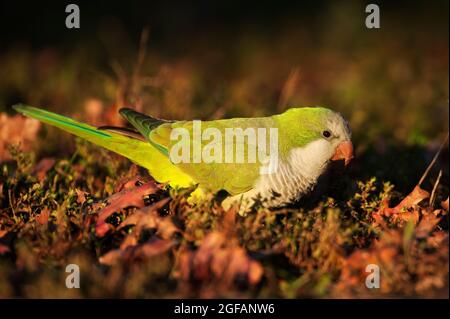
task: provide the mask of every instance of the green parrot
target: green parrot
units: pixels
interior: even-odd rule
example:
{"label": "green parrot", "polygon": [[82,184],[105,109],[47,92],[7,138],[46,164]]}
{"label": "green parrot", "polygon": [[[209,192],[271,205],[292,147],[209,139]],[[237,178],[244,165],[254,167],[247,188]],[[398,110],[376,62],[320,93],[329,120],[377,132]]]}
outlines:
{"label": "green parrot", "polygon": [[[138,165],[147,169],[152,177],[159,183],[165,183],[175,188],[197,187],[190,200],[194,202],[201,200],[206,192],[215,193],[224,189],[229,195],[221,204],[226,210],[233,204],[239,205],[239,213],[244,214],[249,211],[257,199],[265,206],[273,207],[286,205],[306,194],[313,188],[332,160],[343,160],[346,166],[353,157],[353,147],[351,141],[351,132],[347,121],[338,113],[324,107],[313,107],[291,108],[281,114],[266,117],[226,119],[200,122],[203,132],[210,128],[209,139],[202,135],[199,141],[194,121],[180,121],[164,120],[145,115],[128,108],[123,108],[119,112],[137,130],[107,126],[97,128],[45,110],[25,105],[14,105],[14,109],[23,114],[59,128],[128,158]],[[240,140],[242,147],[238,148],[238,134],[231,139],[221,139],[216,136],[229,133],[229,129],[241,130],[240,133],[262,132],[261,129],[275,133],[276,139],[272,140],[270,135],[257,135],[257,140],[249,135]],[[267,153],[267,144],[275,145],[276,165],[264,172],[261,168],[269,162],[256,161],[255,158]],[[195,157],[195,148],[205,154],[214,155],[213,160],[205,161]],[[180,150],[189,151],[184,161],[174,160],[174,155],[180,154]],[[219,160],[236,149],[236,154],[232,155],[232,161]],[[248,150],[256,150],[258,156],[251,156]],[[240,161],[235,160],[242,154]]]}

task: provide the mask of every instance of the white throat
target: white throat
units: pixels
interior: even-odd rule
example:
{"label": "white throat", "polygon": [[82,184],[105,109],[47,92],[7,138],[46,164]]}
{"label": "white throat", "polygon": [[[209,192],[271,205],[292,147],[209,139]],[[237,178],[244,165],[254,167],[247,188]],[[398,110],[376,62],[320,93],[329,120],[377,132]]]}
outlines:
{"label": "white throat", "polygon": [[[277,171],[271,174],[262,175],[255,185],[255,189],[260,192],[263,198],[272,198],[270,205],[280,205],[288,203],[298,198],[306,193],[316,184],[317,180],[327,167],[328,160],[331,156],[328,141],[320,139],[310,143],[303,147],[292,149],[286,160],[280,161]],[[281,195],[277,197],[272,196],[273,191]]]}
{"label": "white throat", "polygon": [[323,139],[319,139],[310,143],[303,147],[299,148],[294,148],[291,152],[289,156],[288,160],[291,166],[305,178],[310,179],[314,179],[314,182],[322,174],[331,155],[329,152],[329,142]]}

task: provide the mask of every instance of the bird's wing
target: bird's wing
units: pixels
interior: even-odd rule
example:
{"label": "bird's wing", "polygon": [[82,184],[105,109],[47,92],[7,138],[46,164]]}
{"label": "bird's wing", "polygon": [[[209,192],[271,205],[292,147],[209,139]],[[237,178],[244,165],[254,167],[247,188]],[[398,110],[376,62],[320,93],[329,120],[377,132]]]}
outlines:
{"label": "bird's wing", "polygon": [[[267,118],[247,118],[211,121],[205,121],[201,122],[201,129],[214,128],[218,129],[221,133],[222,139],[215,142],[222,143],[222,162],[205,163],[203,160],[199,163],[194,163],[193,156],[193,121],[168,121],[156,119],[130,110],[125,111],[120,113],[125,116],[149,141],[153,145],[166,156],[170,158],[170,151],[173,146],[178,143],[183,143],[179,140],[171,140],[171,134],[174,129],[186,129],[189,133],[189,148],[191,151],[189,155],[189,161],[175,164],[179,168],[193,179],[202,187],[215,192],[223,189],[232,194],[238,194],[250,190],[254,185],[259,175],[260,162],[256,161],[255,163],[248,163],[247,158],[247,151],[250,147],[254,147],[258,152],[258,145],[250,144],[248,138],[244,139],[244,163],[225,163],[224,160],[226,151],[230,145],[230,140],[226,141],[224,138],[226,128],[253,128],[268,127],[270,123],[268,123]],[[202,151],[206,144],[210,144],[211,140],[201,140]],[[236,154],[235,140],[231,140],[231,148]]]}

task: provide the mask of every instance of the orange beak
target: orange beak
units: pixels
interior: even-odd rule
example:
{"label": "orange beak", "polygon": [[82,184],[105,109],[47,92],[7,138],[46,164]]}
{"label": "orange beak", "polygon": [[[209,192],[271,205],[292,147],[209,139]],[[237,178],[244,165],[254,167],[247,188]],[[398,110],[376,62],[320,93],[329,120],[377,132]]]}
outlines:
{"label": "orange beak", "polygon": [[353,146],[351,142],[349,141],[342,141],[338,146],[331,160],[335,161],[336,160],[344,160],[345,165],[346,167],[353,157]]}

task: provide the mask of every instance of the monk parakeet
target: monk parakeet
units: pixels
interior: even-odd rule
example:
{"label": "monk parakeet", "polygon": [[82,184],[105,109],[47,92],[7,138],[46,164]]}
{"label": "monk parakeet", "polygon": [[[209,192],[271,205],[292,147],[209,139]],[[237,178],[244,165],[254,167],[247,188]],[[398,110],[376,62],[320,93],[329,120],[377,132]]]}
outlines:
{"label": "monk parakeet", "polygon": [[[131,123],[136,130],[113,127],[103,127],[97,128],[51,112],[24,105],[14,105],[14,109],[23,114],[62,129],[128,158],[135,163],[147,169],[156,182],[166,183],[172,187],[181,188],[197,185],[196,195],[198,200],[205,191],[214,193],[224,189],[230,195],[222,203],[225,209],[235,203],[240,205],[240,213],[246,213],[256,200],[269,207],[285,205],[299,198],[313,188],[331,160],[343,160],[347,165],[353,156],[353,149],[350,129],[345,119],[338,113],[326,108],[314,107],[292,108],[281,114],[266,117],[225,119],[201,122],[202,132],[196,132],[195,121],[180,121],[164,120],[145,115],[125,107],[118,112]],[[275,167],[263,171],[262,166],[268,167],[267,162],[255,161],[260,155],[269,153],[269,146],[273,146],[275,140]],[[188,151],[187,161],[174,160],[173,154],[179,156],[182,150]],[[235,138],[222,140],[219,135],[225,135],[235,128]],[[220,160],[234,152],[231,162]],[[212,160],[202,158],[201,154],[212,155]],[[252,155],[247,151],[256,149],[257,155]],[[237,132],[245,135],[240,141]],[[256,132],[256,138],[251,136],[250,132]],[[243,146],[237,147],[238,140]],[[271,131],[276,138],[272,140]],[[261,131],[266,134],[261,138]],[[176,153],[171,152],[177,147]],[[239,161],[236,160],[243,153]]]}

